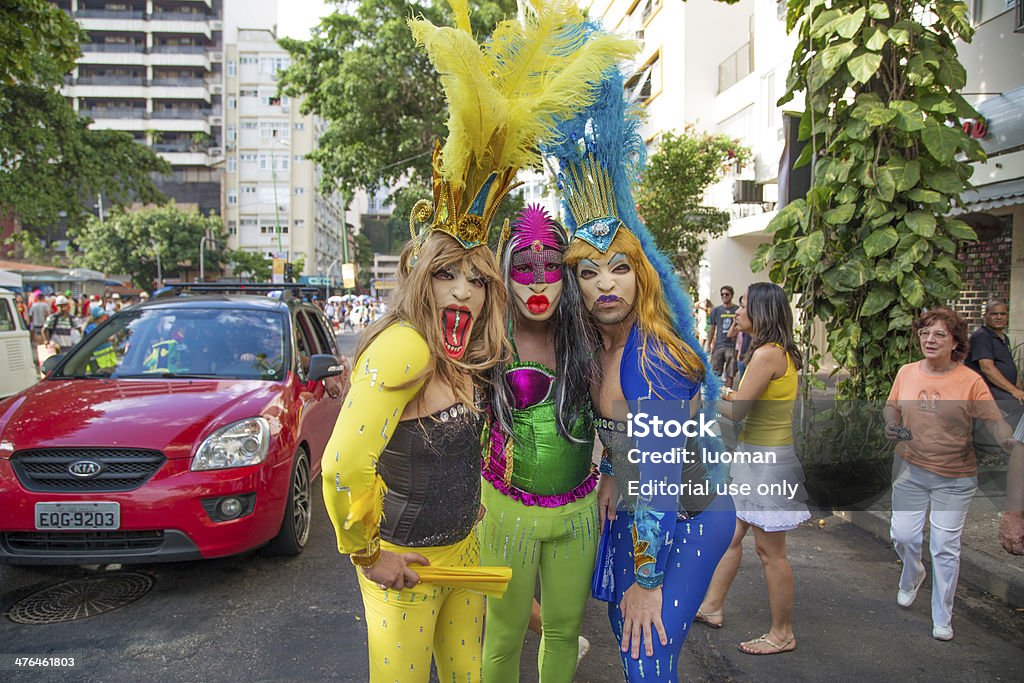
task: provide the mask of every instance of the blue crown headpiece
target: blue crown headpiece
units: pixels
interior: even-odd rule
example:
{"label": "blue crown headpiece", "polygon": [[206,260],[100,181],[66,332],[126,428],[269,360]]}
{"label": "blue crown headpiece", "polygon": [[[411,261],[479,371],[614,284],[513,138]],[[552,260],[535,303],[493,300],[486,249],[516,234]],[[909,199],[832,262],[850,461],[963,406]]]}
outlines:
{"label": "blue crown headpiece", "polygon": [[[557,159],[559,166],[558,181],[567,213],[565,222],[573,237],[584,240],[603,253],[607,251],[619,229],[626,229],[637,237],[645,255],[658,274],[677,334],[700,358],[706,369],[710,367],[707,356],[697,339],[692,300],[685,291],[671,262],[658,248],[654,238],[637,215],[633,191],[646,158],[646,148],[639,130],[641,122],[637,107],[625,100],[623,73],[611,69],[597,86],[598,94],[595,102],[576,117],[558,122],[559,142],[541,148],[544,153]],[[704,411],[713,415],[715,402],[721,394],[721,380],[707,369],[703,384]],[[727,467],[709,463],[709,478],[717,483],[727,477]],[[711,450],[721,446],[708,444]]]}

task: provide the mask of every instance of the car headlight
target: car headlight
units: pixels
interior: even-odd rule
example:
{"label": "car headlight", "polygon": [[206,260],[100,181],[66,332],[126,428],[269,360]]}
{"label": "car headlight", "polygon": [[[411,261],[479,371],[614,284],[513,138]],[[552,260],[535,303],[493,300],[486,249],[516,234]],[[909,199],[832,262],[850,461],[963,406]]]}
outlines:
{"label": "car headlight", "polygon": [[217,430],[203,441],[191,463],[191,470],[196,471],[221,469],[254,465],[263,462],[269,449],[270,430],[268,421],[260,416],[236,422]]}

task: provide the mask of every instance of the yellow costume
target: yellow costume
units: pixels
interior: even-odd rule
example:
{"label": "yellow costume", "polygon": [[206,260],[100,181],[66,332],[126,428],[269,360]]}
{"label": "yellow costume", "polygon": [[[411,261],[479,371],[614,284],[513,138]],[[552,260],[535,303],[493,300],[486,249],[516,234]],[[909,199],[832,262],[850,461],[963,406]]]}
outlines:
{"label": "yellow costume", "polygon": [[340,553],[370,554],[376,547],[398,553],[416,551],[432,562],[422,573],[423,583],[403,591],[383,590],[358,571],[367,622],[371,681],[428,680],[432,653],[442,680],[480,681],[484,595],[467,589],[429,582],[431,572],[479,565],[479,550],[474,527],[479,501],[479,438],[483,420],[461,403],[422,419],[399,420],[406,406],[422,388],[422,381],[397,390],[390,389],[416,378],[428,366],[430,355],[425,339],[411,326],[400,324],[385,329],[356,361],[351,387],[323,457],[323,486],[325,502],[337,535]]}

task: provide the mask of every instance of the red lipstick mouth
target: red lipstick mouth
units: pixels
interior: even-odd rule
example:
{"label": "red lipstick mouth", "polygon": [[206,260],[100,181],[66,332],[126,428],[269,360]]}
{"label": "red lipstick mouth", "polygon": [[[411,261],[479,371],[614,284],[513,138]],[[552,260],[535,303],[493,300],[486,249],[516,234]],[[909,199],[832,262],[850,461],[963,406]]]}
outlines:
{"label": "red lipstick mouth", "polygon": [[441,318],[444,348],[447,354],[452,358],[458,359],[464,355],[473,321],[472,314],[467,308],[459,307],[446,307],[441,312]]}
{"label": "red lipstick mouth", "polygon": [[550,300],[544,295],[538,295],[536,294],[529,297],[526,302],[527,307],[534,315],[545,313],[550,307]]}

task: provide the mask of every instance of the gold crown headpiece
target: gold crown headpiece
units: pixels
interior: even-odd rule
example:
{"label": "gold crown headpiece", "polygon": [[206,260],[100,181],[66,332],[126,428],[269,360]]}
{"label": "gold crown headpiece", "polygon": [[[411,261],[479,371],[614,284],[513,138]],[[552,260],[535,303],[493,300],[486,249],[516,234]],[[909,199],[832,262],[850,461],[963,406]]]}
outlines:
{"label": "gold crown headpiece", "polygon": [[583,239],[604,254],[609,248],[621,223],[616,206],[613,184],[608,170],[601,165],[592,154],[588,154],[578,162],[568,162],[559,174],[559,181],[565,202],[577,227],[572,237]]}
{"label": "gold crown headpiece", "polygon": [[[437,143],[432,158],[433,202],[421,200],[414,205],[410,217],[410,236],[414,243],[414,255],[418,253],[429,234],[438,231],[453,236],[466,250],[487,244],[492,221],[499,205],[510,191],[521,184],[514,181],[517,168],[507,168],[500,172],[491,172],[478,188],[457,187],[451,182],[443,178],[441,167],[441,144]],[[475,195],[469,196],[470,189],[476,189]]]}

